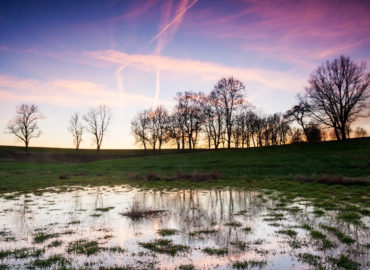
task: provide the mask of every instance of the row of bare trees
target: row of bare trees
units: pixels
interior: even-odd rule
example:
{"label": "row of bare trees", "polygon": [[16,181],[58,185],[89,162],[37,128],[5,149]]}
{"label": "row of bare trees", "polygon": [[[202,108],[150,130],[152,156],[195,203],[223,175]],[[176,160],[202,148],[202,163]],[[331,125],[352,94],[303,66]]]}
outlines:
{"label": "row of bare trees", "polygon": [[[210,93],[185,91],[177,93],[175,97],[176,105],[171,112],[163,106],[159,106],[153,109],[145,110],[137,114],[131,123],[131,131],[135,138],[136,142],[142,145],[144,149],[160,150],[164,145],[175,146],[180,150],[204,147],[217,149],[221,148],[279,145],[291,142],[299,142],[303,140],[310,142],[319,141],[326,137],[327,132],[323,130],[331,129],[335,140],[346,140],[351,132],[351,124],[360,117],[370,117],[370,73],[366,72],[366,63],[357,64],[348,57],[340,56],[331,62],[327,61],[318,68],[311,74],[303,96],[298,96],[298,103],[285,113],[277,113],[270,115],[258,114],[252,105],[245,100],[246,92],[245,85],[240,81],[232,77],[219,79]],[[110,123],[112,113],[109,107],[102,105],[95,108],[91,108],[82,118],[78,113],[72,114],[68,129],[72,136],[76,152],[80,146],[84,130],[93,135],[98,153]],[[15,135],[19,140],[23,141],[27,150],[31,139],[39,137],[41,133],[38,122],[43,117],[36,105],[21,104],[17,107],[15,117],[8,122],[6,132]],[[354,132],[357,137],[364,137],[368,134],[365,129],[358,127]]]}
{"label": "row of bare trees", "polygon": [[164,144],[176,146],[178,150],[187,148],[194,149],[198,146],[217,149],[222,148],[276,145],[287,144],[291,129],[288,121],[282,114],[264,115],[256,113],[251,105],[245,100],[245,85],[234,77],[220,79],[208,95],[201,92],[180,92],[175,95],[176,105],[171,113],[163,106],[159,106],[153,110],[145,110],[138,113],[131,123],[131,129],[137,143],[141,144],[144,149],[160,150]]}
{"label": "row of bare trees", "polygon": [[72,136],[74,145],[77,152],[82,141],[83,130],[85,130],[90,133],[93,137],[95,142],[98,154],[100,152],[101,146],[111,120],[112,113],[110,108],[105,105],[101,105],[95,108],[90,108],[88,112],[82,117],[76,112],[71,116],[69,125],[68,130]]}
{"label": "row of bare trees", "polygon": [[[262,146],[284,144],[288,142],[299,142],[304,140],[310,142],[320,141],[325,138],[327,133],[324,129],[331,129],[337,140],[346,140],[349,136],[351,130],[350,126],[357,118],[369,116],[370,80],[370,74],[366,72],[366,63],[357,64],[348,57],[341,56],[331,61],[327,61],[318,68],[311,74],[303,96],[298,96],[298,104],[283,114],[277,113],[270,115],[264,115],[255,112],[252,105],[245,100],[245,85],[240,81],[232,77],[220,79],[209,94],[188,91],[177,93],[175,99],[177,103],[171,113],[163,106],[141,112],[132,120],[131,129],[137,143],[141,144],[144,148],[159,149],[165,144],[176,145],[178,150],[187,148],[194,149],[199,145],[214,149],[236,147]],[[366,130],[359,128],[355,132],[357,137],[366,137]],[[299,128],[293,126],[298,124]]]}
{"label": "row of bare trees", "polygon": [[[110,122],[111,116],[111,109],[105,105],[101,105],[95,108],[91,108],[86,114],[81,117],[79,113],[75,113],[71,116],[68,128],[68,130],[72,136],[76,152],[78,150],[82,141],[82,136],[85,130],[92,134],[98,151],[99,152]],[[7,128],[7,132],[16,136],[20,141],[24,142],[26,151],[28,151],[29,143],[31,139],[39,137],[41,134],[38,123],[39,120],[43,119],[43,115],[41,114],[37,105],[33,104],[30,105],[26,104],[22,104],[16,107],[16,115],[8,123]]]}

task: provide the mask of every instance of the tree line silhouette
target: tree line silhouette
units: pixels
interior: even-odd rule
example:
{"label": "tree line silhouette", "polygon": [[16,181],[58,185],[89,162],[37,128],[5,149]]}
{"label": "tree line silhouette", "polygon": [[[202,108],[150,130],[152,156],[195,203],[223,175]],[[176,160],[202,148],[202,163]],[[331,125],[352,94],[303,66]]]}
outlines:
{"label": "tree line silhouette", "polygon": [[[366,63],[357,64],[348,57],[340,56],[331,62],[327,61],[311,74],[303,97],[298,95],[298,104],[284,113],[264,114],[258,113],[253,105],[247,102],[245,84],[233,77],[220,79],[209,93],[186,91],[177,93],[175,99],[177,103],[171,112],[163,106],[139,112],[131,122],[131,131],[137,143],[142,145],[144,149],[160,150],[164,144],[171,146],[175,145],[179,151],[186,148],[193,149],[200,145],[209,149],[228,148],[234,147],[238,148],[277,145],[306,141],[311,142],[320,141],[326,137],[328,128],[332,130],[331,136],[338,140],[347,140],[351,131],[350,125],[359,117],[368,116],[370,89],[370,74],[365,72],[366,68]],[[356,137],[366,137],[366,130],[358,127],[355,132]],[[301,128],[294,127],[293,123],[297,124]]]}
{"label": "tree line silhouette", "polygon": [[[177,93],[175,97],[176,105],[171,111],[162,105],[139,112],[131,121],[131,132],[137,144],[141,145],[144,149],[161,150],[163,146],[176,147],[178,151],[187,149],[206,148],[211,149],[257,147],[273,145],[280,145],[305,141],[310,142],[320,141],[328,137],[328,129],[332,132],[331,137],[338,140],[345,140],[349,138],[351,131],[351,125],[357,118],[369,116],[370,84],[370,73],[366,72],[366,63],[357,64],[348,57],[342,55],[331,61],[327,61],[311,73],[303,96],[297,95],[297,104],[284,113],[265,114],[258,112],[254,106],[246,100],[246,89],[244,83],[234,77],[222,78],[216,83],[210,93],[187,91]],[[91,108],[82,118],[77,112],[71,116],[68,131],[71,133],[76,151],[78,150],[85,130],[93,136],[98,153],[108,129],[112,113],[110,108],[105,105],[101,105],[95,108]],[[17,107],[15,117],[8,122],[6,132],[12,134],[25,143],[26,151],[31,139],[39,137],[41,133],[37,121],[43,118],[36,105],[21,104]],[[355,131],[355,137],[364,137],[368,134],[364,128],[358,127]]]}

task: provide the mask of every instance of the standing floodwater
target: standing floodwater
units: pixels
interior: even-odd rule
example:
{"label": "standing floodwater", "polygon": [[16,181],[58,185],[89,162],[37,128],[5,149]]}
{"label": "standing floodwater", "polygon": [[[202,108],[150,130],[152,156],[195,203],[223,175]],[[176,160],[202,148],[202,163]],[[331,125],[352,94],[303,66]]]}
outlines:
{"label": "standing floodwater", "polygon": [[277,193],[227,190],[189,190],[167,191],[139,190],[126,187],[75,188],[67,192],[46,192],[39,196],[33,195],[23,195],[16,197],[0,198],[1,211],[0,220],[0,269],[18,269],[31,268],[54,269],[60,267],[73,268],[106,269],[117,266],[127,269],[207,269],[320,269],[337,269],[345,265],[353,267],[348,269],[365,269],[369,267],[369,217],[365,216],[355,223],[338,218],[335,210],[322,213],[308,200],[298,199],[288,202]]}

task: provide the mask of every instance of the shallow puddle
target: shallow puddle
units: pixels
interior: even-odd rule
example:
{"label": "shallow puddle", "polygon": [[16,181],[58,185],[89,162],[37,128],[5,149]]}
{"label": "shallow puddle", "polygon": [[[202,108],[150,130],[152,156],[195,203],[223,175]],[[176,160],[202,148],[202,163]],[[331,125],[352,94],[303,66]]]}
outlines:
{"label": "shallow puddle", "polygon": [[19,269],[32,268],[55,269],[59,267],[67,269],[110,267],[118,266],[124,269],[175,269],[317,269],[337,269],[343,264],[348,263],[357,269],[369,269],[369,217],[361,217],[361,224],[352,224],[338,219],[336,211],[327,211],[321,215],[312,205],[310,201],[302,200],[286,203],[279,201],[276,193],[266,194],[259,192],[224,190],[143,191],[124,186],[120,187],[76,188],[68,193],[45,192],[42,196],[24,195],[11,199],[0,198],[0,269]]}

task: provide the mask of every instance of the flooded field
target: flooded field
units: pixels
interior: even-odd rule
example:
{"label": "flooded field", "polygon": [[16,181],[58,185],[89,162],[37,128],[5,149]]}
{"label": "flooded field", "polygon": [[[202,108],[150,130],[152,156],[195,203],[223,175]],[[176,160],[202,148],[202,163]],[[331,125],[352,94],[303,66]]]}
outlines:
{"label": "flooded field", "polygon": [[308,200],[300,199],[288,200],[279,194],[269,191],[205,190],[188,190],[166,191],[140,190],[124,186],[118,187],[71,188],[67,191],[48,190],[41,195],[26,195],[14,196],[10,194],[0,199],[0,269],[264,269],[369,269],[370,234],[369,230],[370,220],[368,215],[353,218],[334,209],[330,211],[321,209]]}

